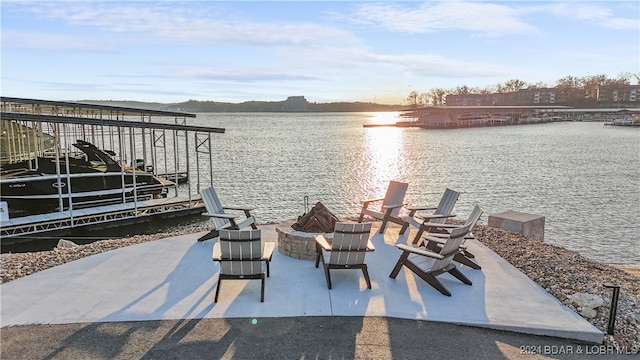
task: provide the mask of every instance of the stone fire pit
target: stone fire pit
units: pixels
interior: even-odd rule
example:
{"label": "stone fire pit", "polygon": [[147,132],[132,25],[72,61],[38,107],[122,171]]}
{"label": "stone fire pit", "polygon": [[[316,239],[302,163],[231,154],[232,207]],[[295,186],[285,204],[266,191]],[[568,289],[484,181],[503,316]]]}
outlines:
{"label": "stone fire pit", "polygon": [[315,237],[319,234],[325,234],[328,238],[332,238],[334,225],[340,220],[327,209],[322,203],[318,202],[309,212],[299,217],[297,221],[293,220],[286,221],[276,225],[276,231],[278,234],[278,250],[283,254],[294,258],[306,260],[313,260],[316,256],[316,246]]}

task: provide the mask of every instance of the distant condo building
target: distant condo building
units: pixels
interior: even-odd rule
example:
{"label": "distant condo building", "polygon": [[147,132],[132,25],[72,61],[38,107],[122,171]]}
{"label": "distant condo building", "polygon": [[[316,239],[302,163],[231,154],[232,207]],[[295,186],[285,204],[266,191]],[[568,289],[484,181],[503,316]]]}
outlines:
{"label": "distant condo building", "polygon": [[624,104],[631,103],[636,104],[636,106],[640,103],[639,99],[640,91],[640,85],[633,85],[635,86],[623,87],[599,87],[597,96],[598,102],[619,103]]}
{"label": "distant condo building", "polygon": [[307,111],[308,103],[304,96],[290,96],[283,102],[282,107],[282,111],[288,111],[292,112],[303,111]]}
{"label": "distant condo building", "polygon": [[522,89],[516,92],[506,93],[478,94],[452,94],[446,96],[446,106],[525,106],[548,105],[571,106],[614,107],[640,107],[640,85],[629,85],[623,86],[619,85],[617,86],[599,86],[595,95],[591,97],[585,96],[575,89],[563,88],[554,88]]}

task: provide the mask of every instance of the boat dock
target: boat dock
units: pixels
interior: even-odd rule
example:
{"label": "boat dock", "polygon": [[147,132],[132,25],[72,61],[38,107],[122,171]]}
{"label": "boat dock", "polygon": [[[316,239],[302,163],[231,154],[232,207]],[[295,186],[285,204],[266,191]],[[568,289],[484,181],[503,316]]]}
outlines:
{"label": "boat dock", "polygon": [[225,129],[187,124],[196,114],[91,104],[5,97],[0,97],[1,150],[0,159],[0,240],[3,244],[15,242],[30,235],[65,229],[102,226],[154,217],[171,217],[204,212],[198,190],[213,185],[213,173],[212,136],[225,133]]}
{"label": "boat dock", "polygon": [[364,128],[379,127],[408,127],[428,129],[447,129],[517,125],[552,122],[557,121],[565,121],[565,118],[559,115],[559,111],[567,109],[567,106],[430,106],[405,111],[401,116],[410,120],[384,124],[363,124]]}
{"label": "boat dock", "polygon": [[0,236],[4,245],[21,242],[23,237],[55,231],[66,230],[88,226],[98,228],[114,226],[123,222],[155,216],[166,218],[198,214],[206,211],[204,205],[199,196],[193,198],[177,197],[166,198],[116,204],[79,209],[75,210],[33,215],[10,219],[0,221]]}
{"label": "boat dock", "polygon": [[400,116],[411,120],[380,124],[376,123],[364,124],[364,128],[385,127],[408,127],[428,129],[448,129],[533,124],[564,121],[585,121],[585,119],[598,119],[603,122],[610,118],[604,125],[623,126],[640,126],[640,108],[619,108],[577,109],[566,106],[544,105],[546,106],[430,106],[407,110]]}

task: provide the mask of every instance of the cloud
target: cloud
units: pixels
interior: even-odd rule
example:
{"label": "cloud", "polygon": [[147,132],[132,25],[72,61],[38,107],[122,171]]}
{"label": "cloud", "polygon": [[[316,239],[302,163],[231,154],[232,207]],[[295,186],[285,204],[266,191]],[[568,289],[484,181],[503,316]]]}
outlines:
{"label": "cloud", "polygon": [[[605,28],[617,30],[640,30],[640,23],[637,16],[639,9],[637,5],[629,7],[627,12],[625,10],[629,4],[622,3],[620,11],[637,15],[634,17],[625,17],[615,15],[612,7],[607,7],[590,3],[559,3],[541,6],[528,9],[532,12],[543,12],[552,14],[566,21],[578,21]],[[616,5],[620,6],[620,2]]]}
{"label": "cloud", "polygon": [[83,35],[56,34],[32,31],[25,32],[13,31],[2,31],[2,47],[5,49],[26,49],[72,51],[109,52],[113,52],[118,51],[116,47],[104,42],[97,42],[95,38],[91,38]]}
{"label": "cloud", "polygon": [[218,80],[223,81],[246,82],[275,81],[308,81],[323,80],[319,77],[293,73],[289,71],[285,72],[280,72],[267,69],[228,68],[224,70],[196,69],[188,69],[180,71],[179,75],[204,80]]}
{"label": "cloud", "polygon": [[377,3],[360,5],[355,14],[355,21],[365,24],[376,25],[392,31],[411,33],[421,33],[445,30],[467,30],[490,36],[504,35],[518,33],[536,33],[537,29],[520,19],[520,12],[506,5],[474,2],[444,2],[437,4],[425,3],[418,6],[405,6],[394,4],[390,5]]}
{"label": "cloud", "polygon": [[112,2],[37,2],[31,7],[23,9],[46,19],[64,21],[70,25],[97,28],[106,33],[125,33],[130,41],[137,39],[148,41],[153,39],[157,41],[189,44],[205,42],[212,42],[239,45],[299,45],[311,43],[335,43],[350,44],[357,43],[358,39],[348,32],[333,27],[305,22],[273,22],[257,21],[222,13],[216,9],[220,4],[213,2],[202,3],[164,2]]}
{"label": "cloud", "polygon": [[540,3],[498,2],[494,3],[484,2],[447,1],[438,3],[429,2],[416,5],[412,2],[407,5],[376,3],[369,3],[359,6],[353,16],[352,21],[364,25],[378,26],[395,32],[414,33],[426,33],[439,31],[460,30],[473,32],[483,36],[497,37],[518,34],[541,34],[545,29],[534,24],[534,20],[528,18],[533,14],[539,13],[555,15],[561,21],[577,21],[606,28],[621,30],[637,30],[640,26],[637,17],[626,17],[614,15],[613,6],[630,6],[626,13],[637,14],[639,8],[625,3],[605,6],[596,4],[576,2],[566,3]]}

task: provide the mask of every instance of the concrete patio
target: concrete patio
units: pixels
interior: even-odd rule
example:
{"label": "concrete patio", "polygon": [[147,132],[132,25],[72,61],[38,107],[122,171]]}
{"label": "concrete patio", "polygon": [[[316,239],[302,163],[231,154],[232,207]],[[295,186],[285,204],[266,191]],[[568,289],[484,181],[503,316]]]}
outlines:
{"label": "concrete patio", "polygon": [[[372,229],[372,241],[377,249],[366,256],[373,289],[367,289],[360,270],[332,271],[333,290],[327,290],[323,269],[314,267],[314,261],[294,259],[275,251],[271,265],[271,277],[266,280],[265,303],[260,303],[260,281],[224,281],[217,304],[213,302],[217,281],[218,265],[211,260],[213,241],[197,242],[202,233],[173,237],[121,248],[68,263],[1,285],[1,327],[16,325],[90,323],[157,320],[224,318],[255,318],[331,316],[364,316],[412,319],[465,325],[600,343],[604,334],[548,293],[514,267],[477,241],[468,241],[467,245],[483,269],[478,271],[461,265],[461,271],[474,282],[472,286],[465,285],[446,273],[438,277],[452,293],[451,297],[444,296],[408,270],[403,269],[395,280],[388,277],[400,254],[394,243],[408,241],[413,233],[398,236],[398,226],[391,226],[383,237]],[[269,241],[277,241],[275,225],[262,225],[262,237]]]}

